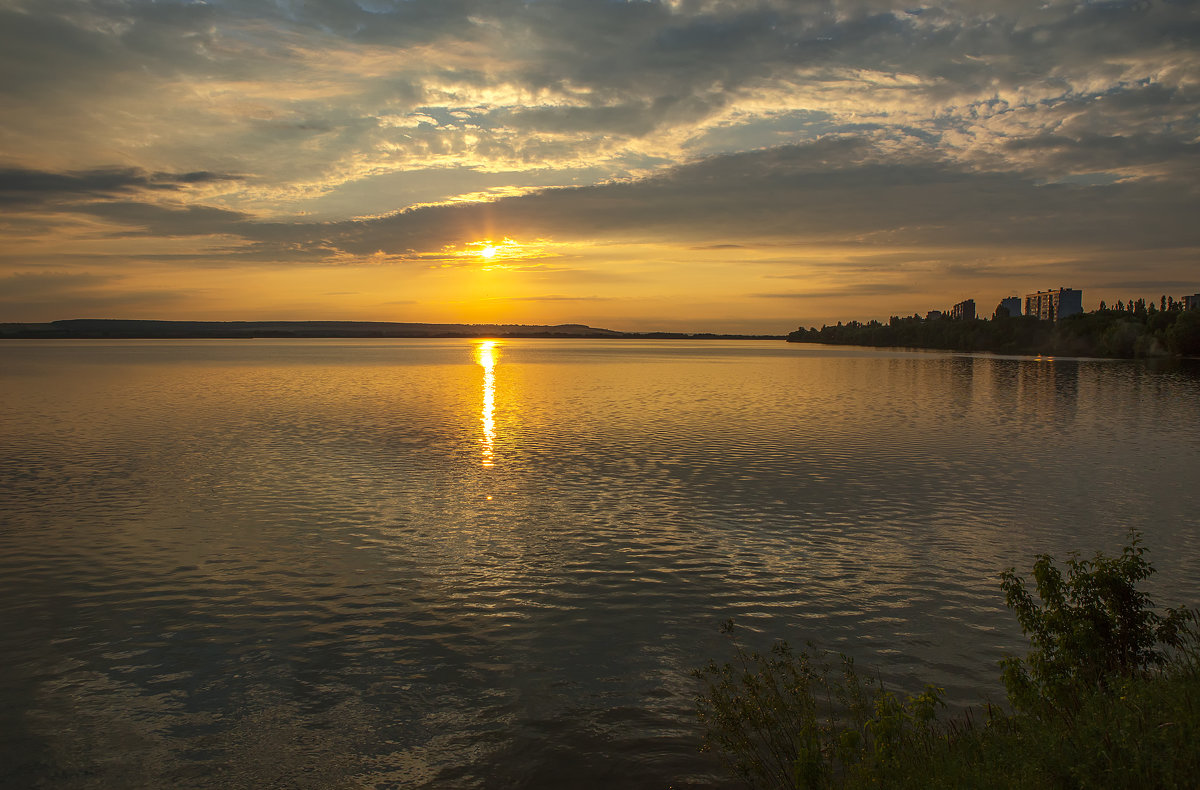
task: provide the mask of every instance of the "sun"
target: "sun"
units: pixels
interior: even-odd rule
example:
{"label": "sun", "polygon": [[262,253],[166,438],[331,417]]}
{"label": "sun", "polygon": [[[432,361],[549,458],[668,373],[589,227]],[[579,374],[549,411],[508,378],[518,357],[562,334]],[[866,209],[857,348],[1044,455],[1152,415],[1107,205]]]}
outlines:
{"label": "sun", "polygon": [[546,241],[541,239],[531,242],[520,242],[506,236],[498,241],[493,238],[485,238],[467,243],[460,247],[449,245],[443,249],[452,257],[480,264],[484,271],[511,268],[521,262],[536,258],[547,257],[549,253],[545,250]]}

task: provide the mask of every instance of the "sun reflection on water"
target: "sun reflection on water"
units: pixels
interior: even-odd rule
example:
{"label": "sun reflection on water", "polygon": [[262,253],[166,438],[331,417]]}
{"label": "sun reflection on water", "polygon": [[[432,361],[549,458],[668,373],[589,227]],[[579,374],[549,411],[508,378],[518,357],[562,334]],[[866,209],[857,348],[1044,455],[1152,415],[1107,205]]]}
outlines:
{"label": "sun reflection on water", "polygon": [[495,422],[494,418],[495,402],[495,365],[498,354],[497,342],[488,340],[479,343],[475,349],[477,362],[484,368],[481,420],[483,432],[482,445],[482,466],[489,467],[494,466]]}

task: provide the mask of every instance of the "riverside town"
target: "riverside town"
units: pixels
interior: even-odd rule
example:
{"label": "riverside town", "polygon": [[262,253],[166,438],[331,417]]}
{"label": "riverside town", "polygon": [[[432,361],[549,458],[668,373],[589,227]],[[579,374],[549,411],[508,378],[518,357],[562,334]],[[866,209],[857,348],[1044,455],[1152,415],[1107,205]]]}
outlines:
{"label": "riverside town", "polygon": [[815,342],[827,344],[908,347],[1019,354],[1114,357],[1200,356],[1200,293],[1178,297],[1163,295],[1157,300],[1140,298],[1118,301],[1111,306],[1102,300],[1094,311],[1084,312],[1082,292],[1068,287],[1003,298],[992,312],[991,321],[978,317],[974,299],[967,299],[946,310],[931,310],[922,318],[918,313],[908,317],[892,316],[886,325],[878,321],[841,323],[806,329],[802,327],[788,335],[789,342]]}

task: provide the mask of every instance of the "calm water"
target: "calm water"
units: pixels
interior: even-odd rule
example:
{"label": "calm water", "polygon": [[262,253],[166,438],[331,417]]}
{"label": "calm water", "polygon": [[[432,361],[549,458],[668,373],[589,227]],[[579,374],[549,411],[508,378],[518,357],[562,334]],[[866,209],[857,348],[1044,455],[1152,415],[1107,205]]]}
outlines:
{"label": "calm water", "polygon": [[1023,643],[997,592],[997,571],[1043,552],[1115,550],[1129,526],[1142,529],[1159,573],[1152,590],[1163,604],[1200,604],[1200,370],[1186,365],[1157,369],[1129,362],[1012,359],[750,342],[510,341],[313,341],[7,342],[0,346],[0,667],[0,781],[12,787],[99,788],[174,787],[724,787],[722,769],[697,749],[689,670],[729,651],[718,624],[733,616],[755,646],[779,637],[845,650],[901,690],[939,682],[959,704],[998,695],[996,660]]}

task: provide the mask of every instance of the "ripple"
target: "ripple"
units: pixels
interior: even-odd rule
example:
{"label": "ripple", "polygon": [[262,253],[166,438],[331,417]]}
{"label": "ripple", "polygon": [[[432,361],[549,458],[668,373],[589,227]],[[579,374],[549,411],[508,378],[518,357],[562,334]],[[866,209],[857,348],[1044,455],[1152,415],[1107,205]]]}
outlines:
{"label": "ripple", "polygon": [[996,660],[1023,643],[999,597],[996,572],[1040,553],[1117,548],[1127,526],[1141,527],[1161,574],[1153,593],[1165,603],[1196,603],[1200,552],[1195,526],[1200,389],[1190,374],[1150,373],[1125,363],[1043,363],[955,355],[800,348],[770,343],[500,342],[493,366],[490,436],[483,436],[484,373],[466,341],[358,343],[11,344],[2,347],[0,482],[7,499],[0,526],[0,658],[12,671],[0,681],[8,743],[23,744],[11,774],[23,786],[160,786],[717,787],[726,783],[715,761],[697,758],[690,669],[730,650],[717,625],[732,616],[757,647],[781,637],[847,651],[896,688],[943,684],[957,705],[998,694]]}

